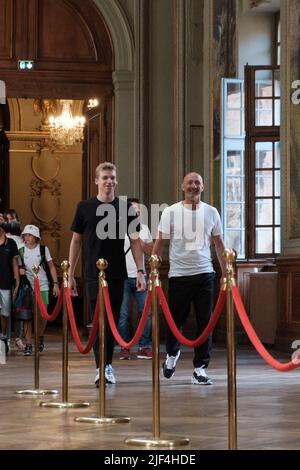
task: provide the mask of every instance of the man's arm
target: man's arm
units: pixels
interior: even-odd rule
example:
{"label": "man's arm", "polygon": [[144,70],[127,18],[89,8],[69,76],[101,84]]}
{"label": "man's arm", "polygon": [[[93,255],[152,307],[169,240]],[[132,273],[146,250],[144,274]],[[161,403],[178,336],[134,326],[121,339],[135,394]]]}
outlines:
{"label": "man's arm", "polygon": [[18,256],[15,256],[12,261],[14,277],[15,281],[15,287],[13,292],[13,296],[14,298],[18,290],[20,282],[20,276],[18,262]]}
{"label": "man's arm", "polygon": [[223,278],[226,277],[226,267],[224,259],[223,261],[223,256],[222,256],[225,250],[225,246],[222,237],[220,236],[222,235],[212,236],[217,256],[222,272],[222,276]]}
{"label": "man's arm", "polygon": [[59,295],[59,290],[57,274],[56,268],[54,264],[53,260],[51,260],[47,262],[53,283],[53,296],[56,297]]}
{"label": "man's arm", "polygon": [[68,273],[69,279],[69,286],[73,291],[74,295],[76,295],[76,284],[74,276],[77,263],[80,255],[82,243],[82,234],[77,233],[73,231],[73,234],[70,245],[69,252],[69,263],[70,265]]}
{"label": "man's arm", "polygon": [[157,238],[155,241],[154,246],[152,251],[152,255],[157,255],[162,257],[164,244],[165,238],[164,240],[162,232],[158,231]]}
{"label": "man's arm", "polygon": [[[140,238],[134,239],[129,236],[130,243],[132,254],[138,271],[139,270],[143,270],[144,268],[143,257],[143,253],[139,239]],[[145,277],[143,272],[138,272],[137,274],[137,278],[136,285],[137,291],[144,291],[146,288]]]}
{"label": "man's arm", "polygon": [[153,241],[147,243],[140,239],[140,242],[143,253],[148,254],[146,255],[150,255],[152,254],[153,246],[154,246]]}

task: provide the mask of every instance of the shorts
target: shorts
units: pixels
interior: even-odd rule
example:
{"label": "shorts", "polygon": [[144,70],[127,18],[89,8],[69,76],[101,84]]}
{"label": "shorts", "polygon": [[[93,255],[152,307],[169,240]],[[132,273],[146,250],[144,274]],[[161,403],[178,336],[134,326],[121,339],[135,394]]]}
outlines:
{"label": "shorts", "polygon": [[41,294],[43,302],[46,306],[49,304],[49,292],[48,290],[46,291],[41,291]]}
{"label": "shorts", "polygon": [[11,307],[12,303],[11,298],[11,290],[9,289],[0,289],[0,315],[4,317],[9,317],[11,312]]}

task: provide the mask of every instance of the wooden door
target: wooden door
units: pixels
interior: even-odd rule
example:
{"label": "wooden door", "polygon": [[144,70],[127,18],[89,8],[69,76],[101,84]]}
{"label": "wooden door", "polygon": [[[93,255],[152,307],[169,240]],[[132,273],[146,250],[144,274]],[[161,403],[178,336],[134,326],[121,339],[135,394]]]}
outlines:
{"label": "wooden door", "polygon": [[112,161],[111,134],[110,128],[111,118],[111,101],[100,100],[99,105],[89,110],[85,113],[86,121],[86,129],[83,162],[83,198],[89,198],[95,196],[97,193],[97,188],[95,184],[95,168],[101,163],[105,161]]}

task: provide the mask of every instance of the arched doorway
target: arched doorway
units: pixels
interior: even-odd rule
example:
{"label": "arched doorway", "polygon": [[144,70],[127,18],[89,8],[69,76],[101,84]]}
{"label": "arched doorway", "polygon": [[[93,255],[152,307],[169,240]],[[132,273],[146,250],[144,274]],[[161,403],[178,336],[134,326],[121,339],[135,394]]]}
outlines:
{"label": "arched doorway", "polygon": [[[114,95],[113,88],[114,54],[112,40],[107,26],[98,6],[91,0],[48,0],[13,2],[9,0],[0,0],[0,32],[4,38],[0,56],[1,79],[5,81],[9,108],[11,113],[11,123],[3,128],[10,144],[9,157],[9,175],[5,182],[6,199],[5,203],[18,208],[23,222],[36,222],[42,229],[54,255],[59,259],[66,256],[68,250],[70,217],[74,210],[74,204],[84,196],[89,196],[94,178],[94,169],[101,161],[114,159],[112,142]],[[43,112],[37,117],[33,106],[34,100],[51,100],[68,99],[73,100],[73,105],[81,111],[90,98],[97,98],[100,103],[99,107],[88,114],[87,131],[85,135],[93,137],[84,147],[75,147],[70,150],[49,149],[45,143],[45,132],[40,132]],[[34,66],[32,70],[25,71],[18,69],[18,60],[33,59]],[[19,184],[12,184],[17,178]],[[89,158],[91,150],[93,158]]]}

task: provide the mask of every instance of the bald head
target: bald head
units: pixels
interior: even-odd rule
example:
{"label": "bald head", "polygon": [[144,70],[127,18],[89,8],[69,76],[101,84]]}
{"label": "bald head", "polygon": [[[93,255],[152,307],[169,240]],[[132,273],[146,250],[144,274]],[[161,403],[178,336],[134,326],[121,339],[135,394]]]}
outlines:
{"label": "bald head", "polygon": [[194,204],[194,203],[198,204],[201,198],[201,193],[203,192],[204,188],[203,181],[201,175],[195,172],[189,172],[184,176],[182,184],[182,190],[184,191],[185,195],[185,203],[190,203]]}
{"label": "bald head", "polygon": [[183,184],[187,179],[199,179],[199,182],[200,180],[203,185],[203,179],[201,175],[195,172],[191,172],[187,173],[183,178],[183,182],[182,180]]}

